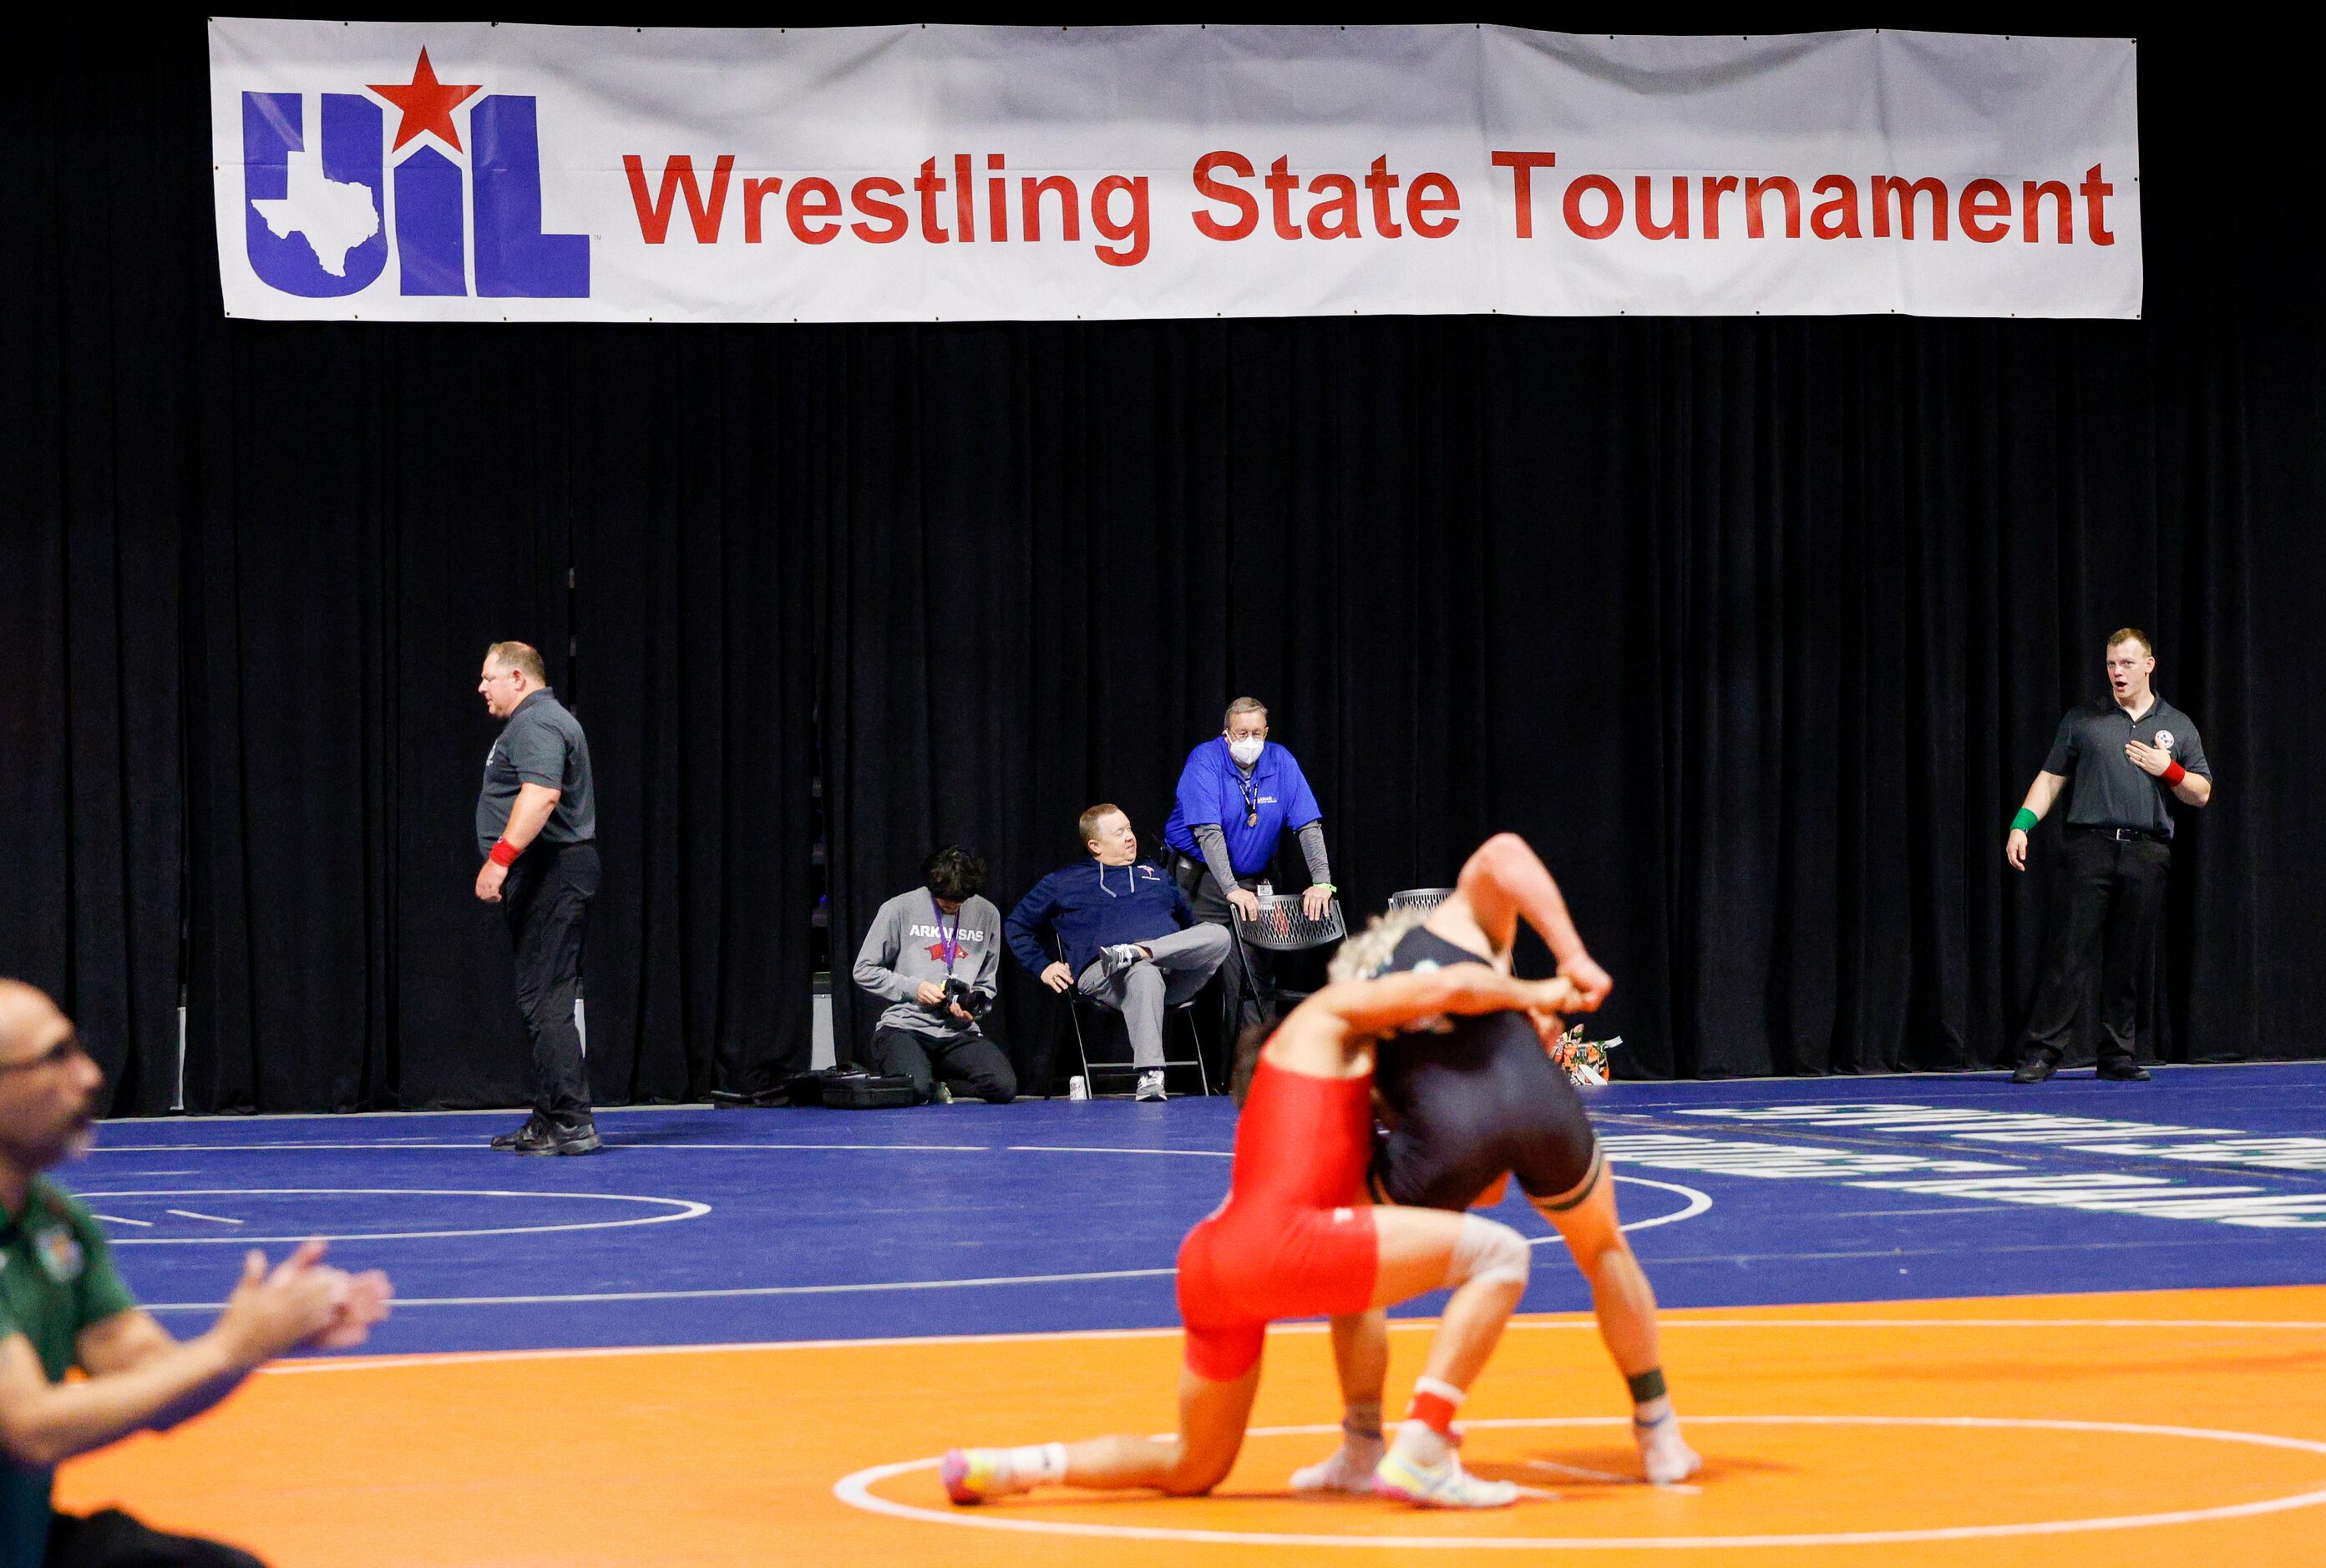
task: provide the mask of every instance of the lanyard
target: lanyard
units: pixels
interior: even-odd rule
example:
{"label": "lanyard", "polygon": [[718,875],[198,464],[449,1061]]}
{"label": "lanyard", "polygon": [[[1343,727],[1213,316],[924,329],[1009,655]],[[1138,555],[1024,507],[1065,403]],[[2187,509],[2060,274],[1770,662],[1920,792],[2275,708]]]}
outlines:
{"label": "lanyard", "polygon": [[[1247,828],[1256,827],[1258,823],[1258,803],[1255,762],[1255,772],[1249,776],[1239,766],[1235,770],[1235,778],[1247,809]],[[1233,767],[1234,759],[1231,758]]]}
{"label": "lanyard", "polygon": [[949,979],[961,951],[958,936],[960,916],[957,911],[953,917],[952,933],[946,933],[944,927],[944,914],[933,893],[931,896],[933,912],[936,922],[946,966],[945,972]]}

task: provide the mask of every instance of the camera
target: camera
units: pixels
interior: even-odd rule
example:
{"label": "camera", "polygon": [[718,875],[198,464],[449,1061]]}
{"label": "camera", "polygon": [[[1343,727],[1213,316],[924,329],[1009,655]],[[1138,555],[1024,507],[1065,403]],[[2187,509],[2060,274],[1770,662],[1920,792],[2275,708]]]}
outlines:
{"label": "camera", "polygon": [[944,1002],[947,1007],[957,1006],[973,1017],[982,1016],[991,1005],[991,999],[972,988],[967,981],[948,976],[944,981]]}

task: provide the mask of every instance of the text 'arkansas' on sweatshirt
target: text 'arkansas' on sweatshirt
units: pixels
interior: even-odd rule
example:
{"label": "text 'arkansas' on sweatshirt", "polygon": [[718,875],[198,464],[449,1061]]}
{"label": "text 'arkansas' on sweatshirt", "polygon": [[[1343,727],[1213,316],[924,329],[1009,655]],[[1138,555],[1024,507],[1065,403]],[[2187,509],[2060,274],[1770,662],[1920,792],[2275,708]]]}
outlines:
{"label": "text 'arkansas' on sweatshirt", "polygon": [[900,1028],[936,1037],[961,1037],[977,1030],[977,1025],[958,1019],[944,1007],[929,1007],[917,1000],[918,986],[925,981],[942,986],[948,975],[946,947],[949,941],[958,945],[949,972],[991,1001],[997,990],[1000,919],[997,905],[980,895],[964,900],[957,917],[944,914],[926,888],[891,897],[877,911],[851,972],[858,987],[892,1004],[881,1015],[877,1026]]}

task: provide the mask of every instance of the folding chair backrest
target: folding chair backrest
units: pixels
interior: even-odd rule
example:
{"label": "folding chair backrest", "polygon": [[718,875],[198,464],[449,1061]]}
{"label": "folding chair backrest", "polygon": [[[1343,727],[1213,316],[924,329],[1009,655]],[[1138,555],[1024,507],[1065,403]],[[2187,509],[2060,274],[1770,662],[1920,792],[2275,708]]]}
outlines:
{"label": "folding chair backrest", "polygon": [[1442,904],[1456,891],[1451,887],[1432,887],[1402,890],[1392,894],[1388,901],[1387,911],[1391,914],[1412,908],[1429,909]]}
{"label": "folding chair backrest", "polygon": [[1300,894],[1272,894],[1261,901],[1257,920],[1237,922],[1236,931],[1243,942],[1273,951],[1301,951],[1344,938],[1346,929],[1338,899],[1331,901],[1324,919],[1308,917]]}

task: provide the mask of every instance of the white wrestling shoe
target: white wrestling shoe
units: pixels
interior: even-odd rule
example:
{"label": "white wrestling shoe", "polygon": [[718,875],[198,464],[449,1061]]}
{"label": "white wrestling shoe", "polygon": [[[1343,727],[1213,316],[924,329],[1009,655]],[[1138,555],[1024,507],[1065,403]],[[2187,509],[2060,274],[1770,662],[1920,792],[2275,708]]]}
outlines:
{"label": "white wrestling shoe", "polygon": [[952,1449],[944,1455],[940,1464],[940,1478],[952,1502],[970,1507],[996,1498],[1029,1490],[1035,1486],[1064,1480],[1067,1455],[1064,1444],[1050,1443],[1014,1448]]}
{"label": "white wrestling shoe", "polygon": [[1135,1094],[1135,1100],[1159,1102],[1167,1099],[1164,1072],[1158,1069],[1141,1072],[1138,1078]]}
{"label": "white wrestling shoe", "polygon": [[1346,1442],[1325,1461],[1298,1470],[1290,1479],[1291,1490],[1300,1495],[1373,1495],[1376,1489],[1375,1474],[1382,1454],[1382,1444],[1377,1441],[1367,1445],[1375,1452],[1371,1459],[1354,1452]]}
{"label": "white wrestling shoe", "polygon": [[1029,1485],[1012,1475],[1005,1451],[994,1449],[953,1449],[944,1453],[940,1465],[940,1478],[952,1502],[958,1506],[972,1506],[998,1497],[1029,1489]]}
{"label": "white wrestling shoe", "polygon": [[1633,1432],[1647,1481],[1655,1486],[1670,1486],[1682,1483],[1701,1471],[1702,1460],[1682,1438],[1676,1415],[1669,1412],[1654,1423],[1642,1424],[1634,1417]]}
{"label": "white wrestling shoe", "polygon": [[1511,1482],[1484,1480],[1464,1471],[1454,1445],[1448,1445],[1441,1461],[1428,1465],[1393,1445],[1374,1471],[1374,1490],[1379,1496],[1424,1508],[1490,1508],[1512,1506],[1521,1495],[1521,1488]]}

